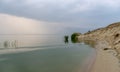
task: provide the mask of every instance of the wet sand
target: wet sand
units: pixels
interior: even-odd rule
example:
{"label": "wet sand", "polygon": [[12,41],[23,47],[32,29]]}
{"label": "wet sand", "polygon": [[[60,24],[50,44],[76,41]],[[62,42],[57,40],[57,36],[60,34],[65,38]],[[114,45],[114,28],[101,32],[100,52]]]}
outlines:
{"label": "wet sand", "polygon": [[87,57],[83,63],[81,70],[78,72],[90,72],[95,61],[96,57],[96,51],[95,50],[89,55],[91,56]]}

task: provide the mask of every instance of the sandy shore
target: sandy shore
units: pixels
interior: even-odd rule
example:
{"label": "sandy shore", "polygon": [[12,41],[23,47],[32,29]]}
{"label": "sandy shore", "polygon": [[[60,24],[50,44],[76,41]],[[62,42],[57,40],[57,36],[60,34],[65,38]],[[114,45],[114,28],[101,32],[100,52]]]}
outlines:
{"label": "sandy shore", "polygon": [[101,48],[97,48],[96,50],[97,52],[96,59],[90,72],[120,72],[119,61],[115,56],[115,55],[112,54],[115,52],[110,51],[106,51]]}
{"label": "sandy shore", "polygon": [[90,72],[96,58],[96,51],[93,51],[93,52],[89,54],[89,55],[83,62],[82,66],[79,71],[80,72]]}
{"label": "sandy shore", "polygon": [[[79,33],[74,34],[76,35],[76,39],[78,39],[78,42],[85,42],[87,44],[95,46],[94,48],[96,48],[97,53],[96,56],[96,61],[95,59],[94,64],[92,68],[91,72],[120,72],[120,22],[115,22],[117,23],[113,23],[105,27],[96,29],[91,31],[89,31],[83,34]],[[95,42],[95,45],[94,44]]]}

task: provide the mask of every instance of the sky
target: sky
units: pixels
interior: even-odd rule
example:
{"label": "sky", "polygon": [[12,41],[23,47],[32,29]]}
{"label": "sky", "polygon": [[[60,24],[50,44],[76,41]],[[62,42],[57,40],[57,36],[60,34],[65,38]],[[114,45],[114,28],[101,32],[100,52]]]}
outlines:
{"label": "sky", "polygon": [[61,33],[69,31],[74,32],[85,32],[89,30],[95,29],[101,27],[103,27],[115,22],[119,22],[120,20],[120,0],[0,0],[0,34],[11,34],[18,33],[31,34],[56,33]]}

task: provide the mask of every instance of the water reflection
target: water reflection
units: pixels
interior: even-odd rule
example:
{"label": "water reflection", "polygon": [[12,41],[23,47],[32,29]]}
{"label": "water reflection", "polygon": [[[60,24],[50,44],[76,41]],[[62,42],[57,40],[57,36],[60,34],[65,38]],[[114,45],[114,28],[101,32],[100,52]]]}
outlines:
{"label": "water reflection", "polygon": [[18,46],[18,41],[16,40],[11,41],[7,40],[3,42],[3,47],[6,48],[17,48]]}
{"label": "water reflection", "polygon": [[[3,59],[8,59],[0,62],[0,72],[85,72],[81,70],[83,69],[82,67],[83,63],[87,58],[88,57],[94,52],[90,47],[86,45],[82,45],[80,46],[77,44],[71,44],[69,40],[70,40],[69,37],[67,37],[62,36],[58,37],[54,36],[48,36],[44,35],[46,36],[25,36],[21,38],[21,36],[16,38],[14,36],[8,37],[10,36],[6,37],[0,38],[0,47],[3,48],[3,47],[7,49],[7,48],[21,48],[25,47],[32,48],[36,47],[39,48],[47,48],[42,50],[40,50],[42,49],[28,52],[24,52],[13,54],[4,54],[0,55],[0,59],[5,60]],[[64,41],[63,38],[63,37],[64,37]],[[49,50],[48,48],[49,46]],[[7,51],[9,50],[5,50]],[[65,44],[66,43],[68,44]],[[80,70],[82,71],[79,71]]]}
{"label": "water reflection", "polygon": [[69,43],[69,36],[64,36],[64,41],[65,45],[67,43]]}
{"label": "water reflection", "polygon": [[92,47],[93,48],[95,48],[96,42],[92,40],[84,40],[83,42],[88,45]]}
{"label": "water reflection", "polygon": [[4,47],[7,48],[9,47],[9,42],[7,41],[6,40],[3,44]]}
{"label": "water reflection", "polygon": [[97,43],[93,40],[86,40],[75,38],[76,39],[71,39],[71,42],[74,43],[82,43],[83,45],[83,43],[90,46],[94,48],[96,44]]}

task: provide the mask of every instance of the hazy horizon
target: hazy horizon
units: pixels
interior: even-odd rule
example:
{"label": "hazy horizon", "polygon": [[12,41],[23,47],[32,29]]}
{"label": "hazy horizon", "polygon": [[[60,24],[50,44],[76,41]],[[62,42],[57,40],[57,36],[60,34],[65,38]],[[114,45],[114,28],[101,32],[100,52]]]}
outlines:
{"label": "hazy horizon", "polygon": [[92,30],[97,28],[104,27],[110,24],[115,22],[119,22],[120,14],[119,15],[120,9],[119,11],[120,5],[119,6],[120,1],[119,0],[113,1],[115,0],[105,0],[107,1],[99,0],[65,0],[67,1],[61,0],[50,0],[52,1],[46,0],[0,0],[0,34],[69,34],[75,32],[79,32],[84,33],[88,31],[88,30]]}

